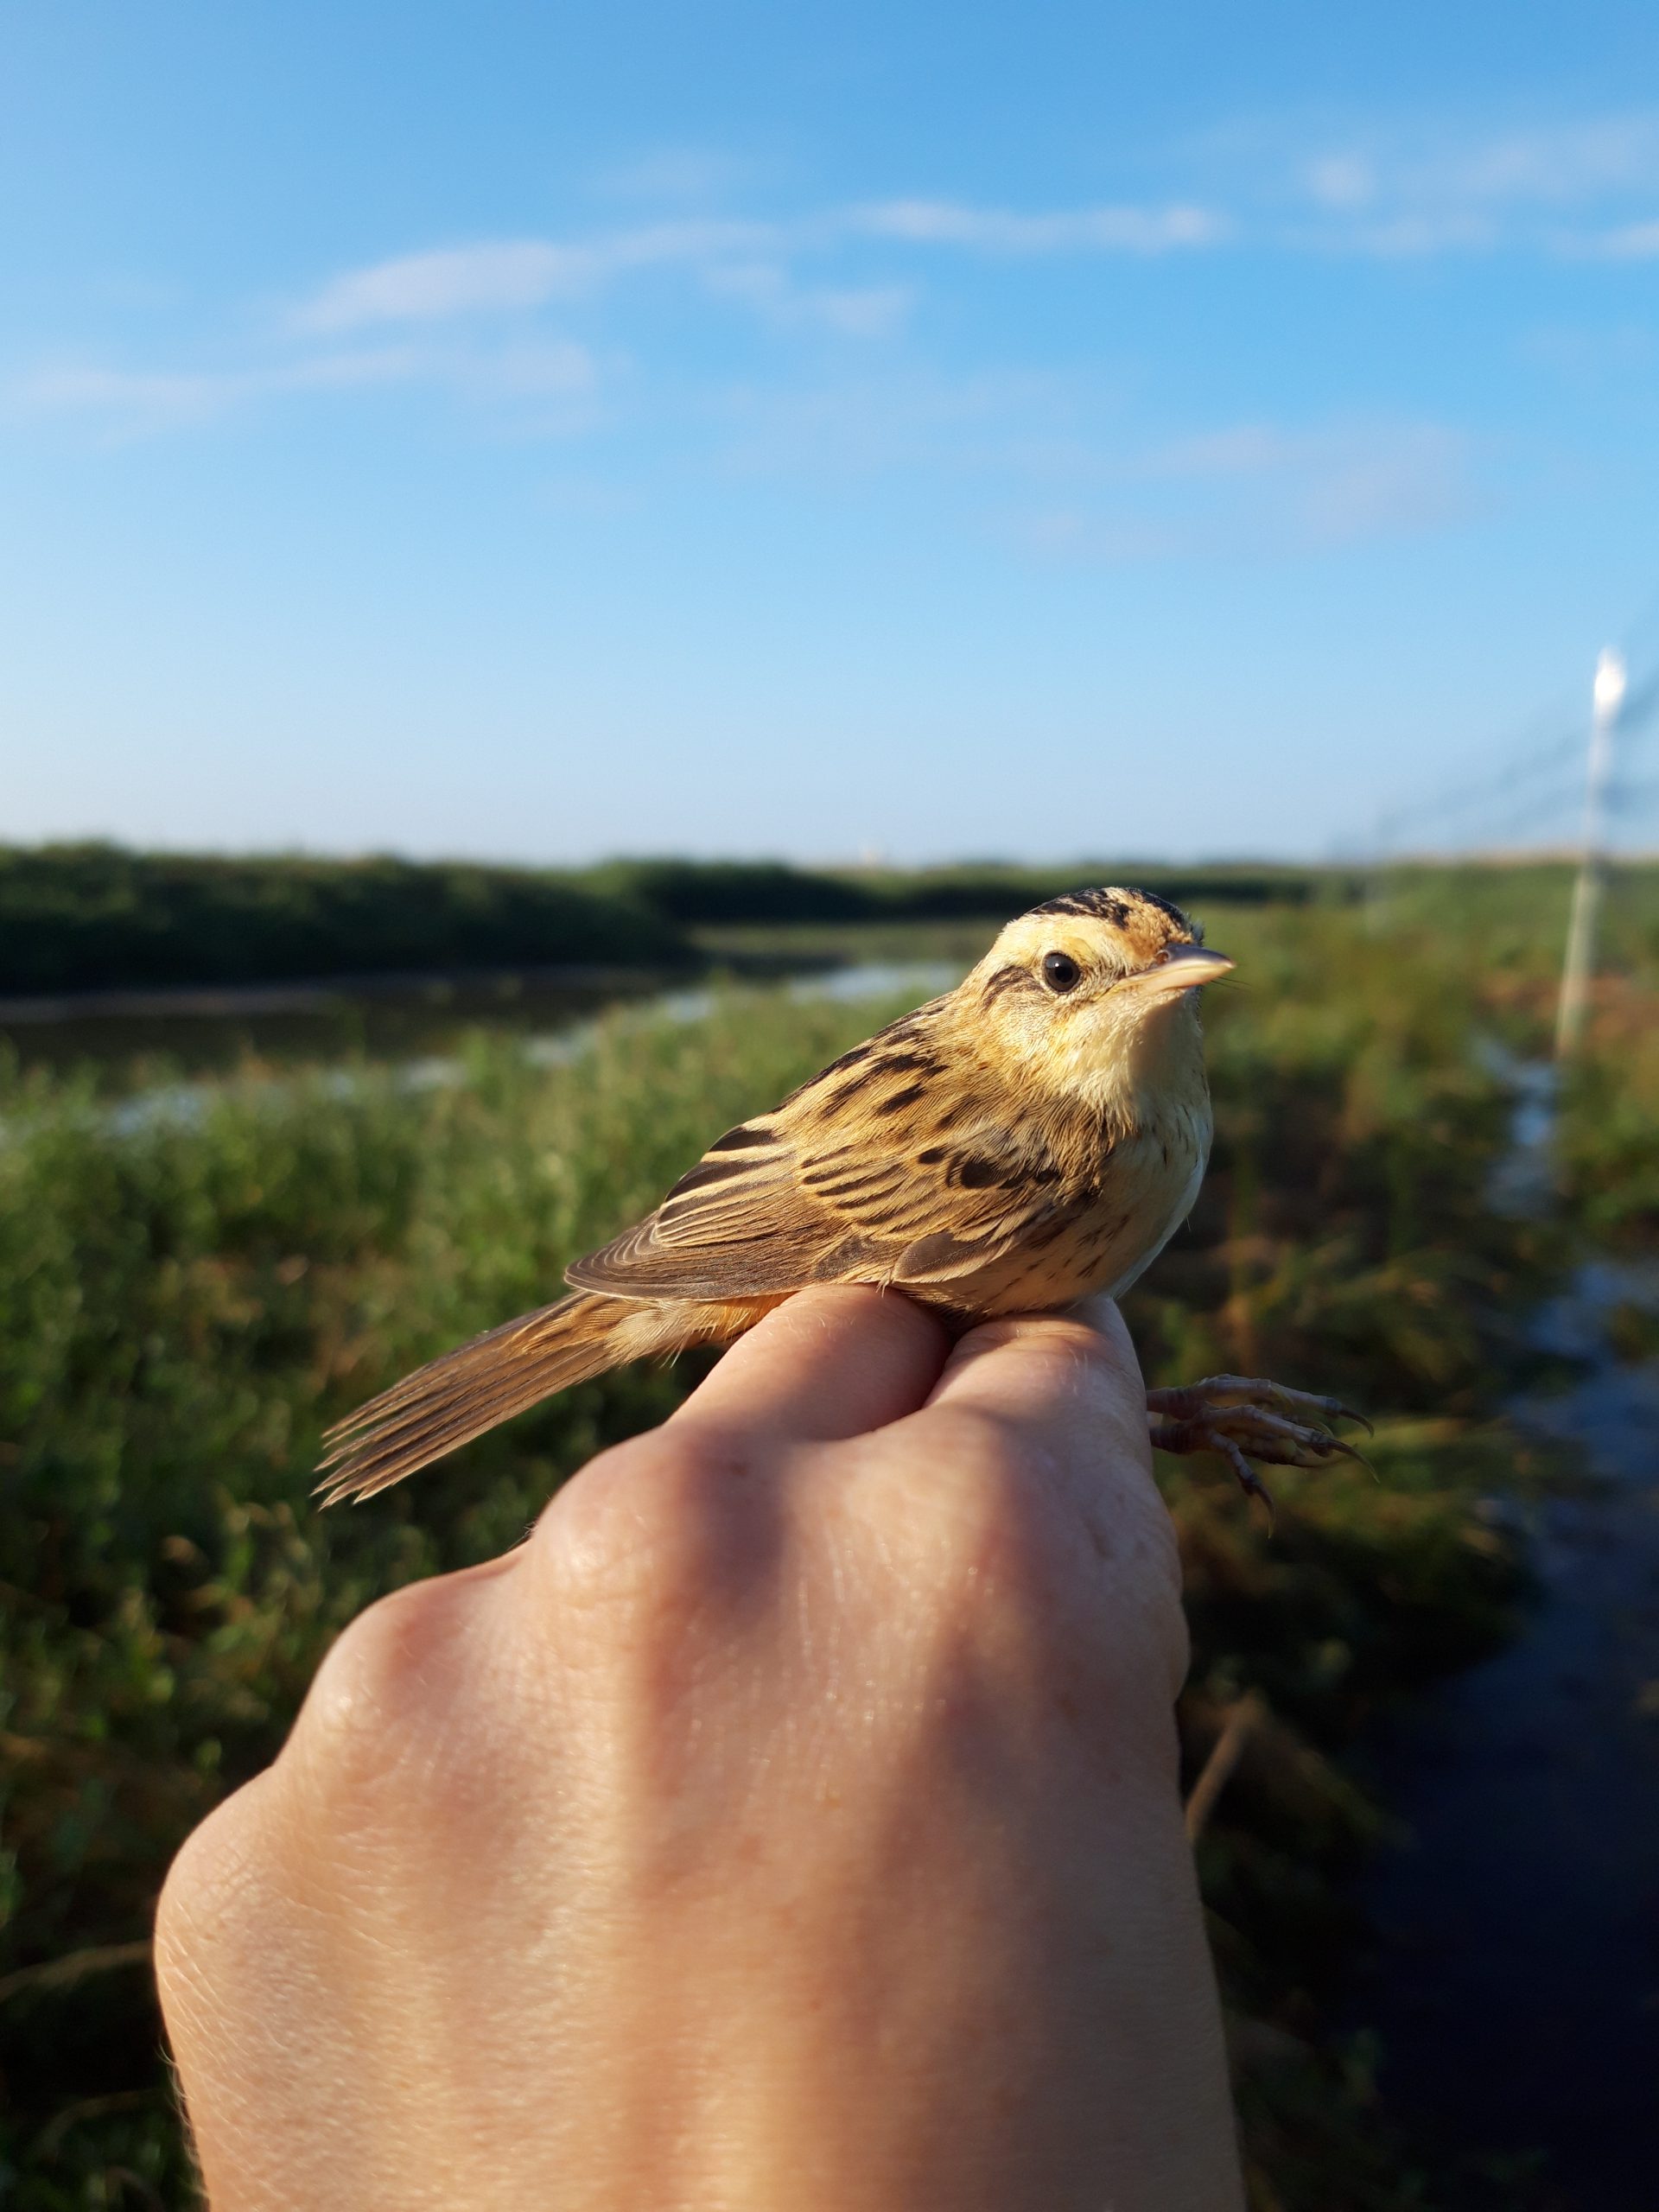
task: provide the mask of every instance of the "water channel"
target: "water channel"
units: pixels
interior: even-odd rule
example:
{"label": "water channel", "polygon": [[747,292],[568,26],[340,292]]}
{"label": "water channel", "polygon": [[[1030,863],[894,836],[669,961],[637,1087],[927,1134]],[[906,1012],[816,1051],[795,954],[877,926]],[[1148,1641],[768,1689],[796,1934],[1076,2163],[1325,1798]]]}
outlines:
{"label": "water channel", "polygon": [[[1530,1389],[1510,1408],[1514,1420],[1560,1446],[1573,1478],[1541,1502],[1495,1501],[1497,1510],[1525,1517],[1538,1593],[1522,1634],[1503,1650],[1408,1708],[1375,1746],[1375,1771],[1403,1840],[1373,1860],[1361,1888],[1376,1946],[1352,2001],[1351,2018],[1381,2032],[1384,2095],[1442,2145],[1448,2165],[1473,2151],[1535,2152],[1550,2212],[1653,2212],[1659,2204],[1659,1357],[1639,1356],[1659,1348],[1659,1274],[1592,1258],[1534,1319],[1529,1341],[1539,1373],[1573,1377],[1565,1388]],[[1516,1146],[1493,1190],[1496,1203],[1533,1206],[1548,1189],[1548,1084],[1529,1070],[1516,1084]]]}

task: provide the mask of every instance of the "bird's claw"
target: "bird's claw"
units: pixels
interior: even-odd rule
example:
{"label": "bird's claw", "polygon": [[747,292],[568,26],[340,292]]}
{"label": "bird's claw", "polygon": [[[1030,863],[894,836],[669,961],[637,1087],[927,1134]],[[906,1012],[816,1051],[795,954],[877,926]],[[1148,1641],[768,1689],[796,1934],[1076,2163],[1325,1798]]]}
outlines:
{"label": "bird's claw", "polygon": [[1366,1416],[1335,1398],[1293,1389],[1266,1379],[1225,1375],[1209,1377],[1192,1385],[1147,1392],[1147,1402],[1150,1411],[1178,1419],[1202,1417],[1217,1410],[1243,1407],[1276,1410],[1287,1416],[1312,1414],[1324,1421],[1345,1420],[1359,1425],[1369,1433],[1374,1433],[1373,1424]]}
{"label": "bird's claw", "polygon": [[[1212,1451],[1227,1459],[1246,1494],[1262,1497],[1272,1514],[1272,1498],[1249,1463],[1251,1459],[1306,1468],[1325,1466],[1340,1455],[1370,1466],[1363,1453],[1322,1424],[1328,1420],[1352,1420],[1371,1433],[1372,1423],[1336,1399],[1295,1389],[1263,1379],[1220,1375],[1182,1388],[1152,1391],[1147,1395],[1152,1441],[1159,1449],[1178,1453]],[[1322,1425],[1294,1416],[1314,1415]]]}

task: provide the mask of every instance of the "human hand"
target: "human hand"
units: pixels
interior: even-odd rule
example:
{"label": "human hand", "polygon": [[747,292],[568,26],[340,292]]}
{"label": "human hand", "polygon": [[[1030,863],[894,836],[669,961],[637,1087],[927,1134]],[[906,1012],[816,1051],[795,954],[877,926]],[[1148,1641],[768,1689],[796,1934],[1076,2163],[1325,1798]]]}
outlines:
{"label": "human hand", "polygon": [[760,1324],[663,1428],[601,1455],[563,1487],[523,1547],[490,1565],[418,1584],[372,1606],[332,1648],[281,1758],[192,1836],[168,1875],[156,1928],[162,1997],[214,2212],[1233,2212],[1240,2196],[1216,2000],[1178,1798],[1173,1703],[1186,1660],[1172,1530],[1151,1480],[1141,1377],[1118,1316],[995,1322],[950,1346],[937,1323],[904,1299],[845,1287],[799,1294]]}

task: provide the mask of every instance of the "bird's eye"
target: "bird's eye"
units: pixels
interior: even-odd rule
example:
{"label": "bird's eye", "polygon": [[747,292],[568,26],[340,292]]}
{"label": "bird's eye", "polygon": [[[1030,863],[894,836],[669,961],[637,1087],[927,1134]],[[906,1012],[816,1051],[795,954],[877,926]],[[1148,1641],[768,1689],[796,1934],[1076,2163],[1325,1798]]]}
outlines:
{"label": "bird's eye", "polygon": [[1044,957],[1041,964],[1043,980],[1049,988],[1058,994],[1064,994],[1073,988],[1080,979],[1081,970],[1077,963],[1068,955],[1058,951],[1052,951]]}

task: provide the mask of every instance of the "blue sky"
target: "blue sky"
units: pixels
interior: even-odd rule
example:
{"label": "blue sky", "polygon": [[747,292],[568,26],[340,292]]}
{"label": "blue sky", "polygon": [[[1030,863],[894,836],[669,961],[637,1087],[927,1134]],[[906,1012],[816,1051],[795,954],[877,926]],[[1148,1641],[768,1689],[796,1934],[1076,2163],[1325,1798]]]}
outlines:
{"label": "blue sky", "polygon": [[[849,856],[1313,854],[1580,721],[1596,649],[1632,624],[1635,653],[1659,660],[1659,21],[1651,5],[470,5],[15,0],[0,17],[0,837],[97,834],[175,846],[457,852],[553,861],[657,849]],[[1573,821],[1564,798],[1443,833],[1560,836]]]}

